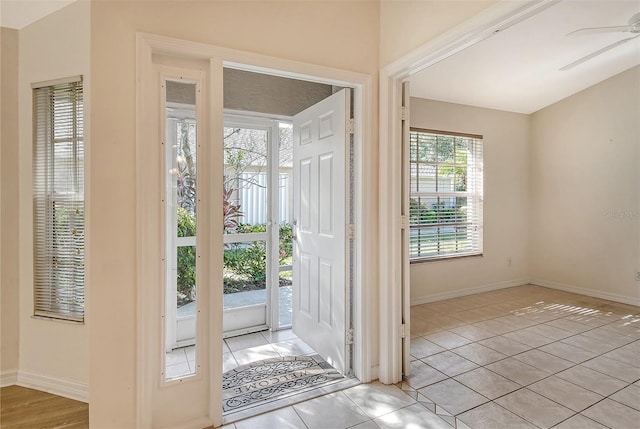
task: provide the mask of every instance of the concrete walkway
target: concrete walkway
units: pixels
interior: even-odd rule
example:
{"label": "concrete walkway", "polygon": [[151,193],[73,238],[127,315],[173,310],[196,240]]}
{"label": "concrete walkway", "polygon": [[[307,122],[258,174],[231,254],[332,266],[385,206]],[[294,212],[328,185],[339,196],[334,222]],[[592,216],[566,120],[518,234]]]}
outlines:
{"label": "concrete walkway", "polygon": [[[266,290],[257,290],[225,294],[223,298],[224,309],[233,308],[261,304],[265,304],[266,300]],[[280,309],[279,326],[283,327],[291,325],[292,321],[292,286],[284,286],[279,287],[280,297]],[[183,317],[195,315],[196,309],[195,301],[177,309],[177,313],[178,317]]]}

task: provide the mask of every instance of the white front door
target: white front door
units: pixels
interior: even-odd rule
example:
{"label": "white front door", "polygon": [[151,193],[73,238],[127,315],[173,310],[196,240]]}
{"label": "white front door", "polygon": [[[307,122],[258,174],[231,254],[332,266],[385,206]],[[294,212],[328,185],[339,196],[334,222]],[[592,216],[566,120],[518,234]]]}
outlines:
{"label": "white front door", "polygon": [[350,89],[344,89],[296,115],[293,120],[294,148],[294,169],[293,194],[294,202],[293,309],[293,332],[308,344],[330,364],[342,373],[346,373],[350,368],[346,358],[347,278],[347,242],[346,238],[348,199],[347,187],[348,167],[346,155],[349,148],[348,119],[350,115]]}

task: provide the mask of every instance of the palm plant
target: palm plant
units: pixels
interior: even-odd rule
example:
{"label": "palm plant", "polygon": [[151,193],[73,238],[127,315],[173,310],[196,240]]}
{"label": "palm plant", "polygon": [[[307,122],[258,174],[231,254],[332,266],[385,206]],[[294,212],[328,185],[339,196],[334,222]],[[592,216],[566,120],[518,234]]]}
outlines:
{"label": "palm plant", "polygon": [[234,191],[232,188],[227,189],[225,185],[223,188],[223,221],[224,219],[223,227],[225,232],[235,230],[239,224],[238,219],[244,215],[240,210],[240,205],[234,202],[232,198]]}

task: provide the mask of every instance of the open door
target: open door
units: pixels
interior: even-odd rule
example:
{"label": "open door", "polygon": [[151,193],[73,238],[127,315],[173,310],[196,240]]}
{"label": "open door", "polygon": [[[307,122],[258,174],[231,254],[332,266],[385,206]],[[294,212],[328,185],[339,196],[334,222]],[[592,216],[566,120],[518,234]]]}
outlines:
{"label": "open door", "polygon": [[347,359],[347,272],[350,268],[346,258],[348,197],[347,188],[347,152],[349,148],[350,134],[347,127],[350,116],[350,89],[344,89],[298,114],[293,119],[294,152],[293,197],[294,210],[293,301],[293,332],[340,372],[345,373],[350,369]]}

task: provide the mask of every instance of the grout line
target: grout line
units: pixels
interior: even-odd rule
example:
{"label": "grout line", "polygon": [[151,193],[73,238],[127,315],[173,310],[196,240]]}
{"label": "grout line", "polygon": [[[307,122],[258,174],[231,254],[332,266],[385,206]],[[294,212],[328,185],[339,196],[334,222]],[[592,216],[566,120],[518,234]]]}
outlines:
{"label": "grout line", "polygon": [[306,428],[309,429],[309,427],[306,422],[302,416],[295,407],[296,404],[293,404],[289,405],[292,409],[294,413],[295,413]]}
{"label": "grout line", "polygon": [[[581,365],[582,364],[591,360],[596,359],[606,354],[619,349],[633,343],[638,340],[638,339],[630,335],[624,335],[632,340],[622,345],[616,346],[608,344],[614,348],[605,352],[596,355],[581,362],[575,362],[568,360],[561,356],[557,356],[540,348],[557,343],[587,351],[589,350],[562,341],[605,326],[612,325],[618,321],[614,321],[596,326],[585,324],[574,320],[566,319],[570,315],[562,315],[561,313],[557,313],[557,317],[552,318],[526,327],[520,328],[507,332],[501,334],[497,334],[487,338],[476,340],[466,337],[450,330],[461,326],[444,329],[441,331],[437,331],[426,333],[423,335],[417,335],[417,337],[422,338],[433,343],[434,342],[428,339],[427,337],[440,332],[446,332],[461,336],[470,340],[471,343],[460,346],[450,348],[446,347],[443,351],[419,358],[413,357],[425,364],[429,367],[437,371],[437,369],[433,367],[423,360],[429,357],[449,351],[454,353],[464,359],[470,360],[465,357],[455,353],[455,349],[476,343],[482,346],[487,347],[493,351],[502,352],[487,346],[485,346],[479,342],[492,338],[500,337],[510,332],[518,332],[529,328],[535,326],[545,325],[556,330],[563,331],[569,334],[568,336],[561,338],[551,338],[546,335],[537,334],[552,340],[551,342],[534,347],[528,344],[523,344],[531,349],[510,355],[506,355],[504,358],[482,365],[480,365],[476,368],[466,371],[464,371],[454,376],[449,376],[445,374],[448,378],[432,383],[428,384],[415,390],[418,390],[428,386],[446,381],[452,379],[458,381],[453,378],[479,368],[484,368],[499,376],[517,384],[519,388],[513,391],[504,394],[495,398],[491,399],[485,397],[489,401],[465,411],[462,412],[464,413],[486,404],[492,402],[504,409],[511,414],[517,415],[513,411],[509,410],[494,401],[500,398],[511,394],[523,389],[526,389],[547,399],[555,403],[572,412],[572,415],[563,420],[564,421],[586,410],[607,399],[621,390],[625,389],[634,384],[636,381],[630,383],[624,380],[620,380],[626,384],[626,385],[606,396],[602,395],[597,392],[592,392],[595,393],[602,397],[601,399],[580,411],[577,412],[547,397],[543,394],[537,393],[527,388],[529,386],[555,376],[560,373]],[[522,385],[507,377],[497,373],[486,367],[488,365],[532,351],[533,350],[537,350],[559,359],[561,359],[571,363],[569,367],[556,372],[550,372],[547,376],[526,385]],[[577,323],[587,328],[583,331],[576,332],[562,328],[549,323],[558,320],[566,320],[570,322]],[[568,380],[561,379],[573,385],[580,389],[591,392],[591,390],[581,386],[576,385]],[[536,367],[525,362],[519,361],[524,364],[532,367],[538,370],[547,372],[546,370],[541,368]],[[476,393],[484,397],[481,393],[463,383],[460,383],[464,386]],[[464,322],[467,324],[462,326],[475,326],[474,322]],[[500,318],[505,316],[496,316],[485,320],[492,320]],[[601,373],[604,375],[619,380],[617,377]],[[622,364],[626,364],[627,363],[613,359]],[[529,421],[520,415],[519,417],[526,421]],[[602,304],[597,307],[602,307],[607,304]],[[441,344],[434,343],[442,348]],[[598,341],[595,337],[592,341]],[[512,314],[510,310],[507,315]],[[616,332],[613,332],[618,335],[622,335]],[[458,419],[459,418],[455,417],[457,423]],[[590,338],[588,335],[584,337]],[[512,340],[507,337],[502,337],[505,338]],[[599,372],[599,371],[592,369],[594,371]],[[484,328],[476,326],[478,328]],[[472,361],[470,362],[477,363]]]}

